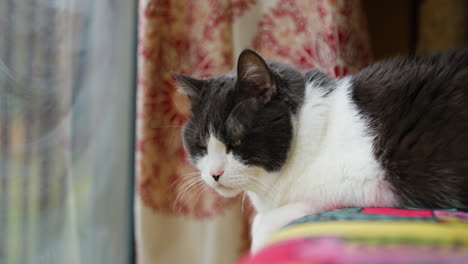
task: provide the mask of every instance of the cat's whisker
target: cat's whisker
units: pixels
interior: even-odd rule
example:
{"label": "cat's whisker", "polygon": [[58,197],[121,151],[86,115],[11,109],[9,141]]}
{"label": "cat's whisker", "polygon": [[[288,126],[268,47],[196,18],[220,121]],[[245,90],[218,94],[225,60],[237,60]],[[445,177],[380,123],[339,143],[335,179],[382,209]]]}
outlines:
{"label": "cat's whisker", "polygon": [[192,177],[194,178],[188,178],[186,182],[183,183],[185,184],[181,186],[181,190],[182,188],[183,190],[187,188],[189,188],[194,184],[198,182],[202,182],[202,180],[201,179],[197,177]]}
{"label": "cat's whisker", "polygon": [[[178,195],[177,200],[180,203],[184,204],[193,200],[192,198],[194,193],[196,193],[199,188],[199,186],[203,186],[204,185],[200,182],[197,182],[193,184],[188,188],[186,189]],[[187,198],[187,195],[189,199],[185,199]]]}
{"label": "cat's whisker", "polygon": [[200,132],[194,129],[189,127],[185,127],[184,130],[185,131],[193,132],[193,133],[197,134]]}
{"label": "cat's whisker", "polygon": [[189,199],[191,201],[198,202],[199,198],[200,199],[202,192],[207,186],[207,185],[203,183],[204,184],[197,185],[197,187],[192,191],[190,196]]}
{"label": "cat's whisker", "polygon": [[203,182],[200,178],[196,177],[197,178],[192,178],[188,180],[183,184],[176,194],[176,200],[182,200],[188,191],[198,184]]}
{"label": "cat's whisker", "polygon": [[174,183],[180,183],[180,181],[188,180],[194,178],[198,177],[200,175],[194,174],[180,174],[182,175],[178,175],[177,177],[174,181]]}
{"label": "cat's whisker", "polygon": [[267,187],[264,183],[257,180],[253,180],[252,181],[253,177],[249,183],[253,185],[254,188],[253,191],[256,192],[255,188],[256,189],[260,189],[258,191],[265,193],[266,195],[270,195],[269,191]]}
{"label": "cat's whisker", "polygon": [[274,189],[275,187],[271,185],[269,185],[265,182],[262,180],[258,178],[250,178],[250,180],[252,180],[258,183],[262,186],[264,186],[265,190]]}
{"label": "cat's whisker", "polygon": [[200,133],[195,130],[188,128],[186,128],[185,131],[185,133],[187,133],[191,135],[196,136]]}
{"label": "cat's whisker", "polygon": [[189,181],[194,179],[192,178],[198,178],[199,174],[198,175],[195,173],[193,174],[189,173],[187,174],[183,174],[178,177],[173,181],[169,187],[169,188],[173,188],[176,185],[183,185],[184,183],[184,181]]}
{"label": "cat's whisker", "polygon": [[258,183],[253,181],[250,178],[245,185],[244,189],[247,191],[257,192],[258,190],[256,189],[261,189],[261,191],[264,191],[263,186]]}
{"label": "cat's whisker", "polygon": [[279,193],[279,191],[276,186],[268,184],[262,180],[257,178],[252,178],[250,179],[254,181],[251,183],[256,183],[256,185],[262,189],[260,190],[264,192],[262,193],[267,196],[268,199],[275,199],[274,195],[275,193]]}
{"label": "cat's whisker", "polygon": [[179,190],[182,191],[182,192],[188,190],[186,189],[190,189],[190,187],[198,182],[198,179],[193,178],[188,180],[182,185],[181,185]]}
{"label": "cat's whisker", "polygon": [[241,203],[241,210],[243,214],[244,212],[244,206],[245,198],[247,194],[248,193],[244,192]]}

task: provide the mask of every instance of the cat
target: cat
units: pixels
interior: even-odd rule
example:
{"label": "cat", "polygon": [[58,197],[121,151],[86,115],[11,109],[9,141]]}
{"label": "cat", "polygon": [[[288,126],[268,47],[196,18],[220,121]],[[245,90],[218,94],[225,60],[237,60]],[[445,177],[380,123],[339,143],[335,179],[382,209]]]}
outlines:
{"label": "cat", "polygon": [[256,51],[245,49],[239,56],[236,69],[215,78],[199,79],[173,72],[179,89],[190,100],[192,116],[183,127],[183,144],[190,160],[199,170],[203,181],[223,196],[231,198],[245,191],[257,211],[252,224],[252,252],[260,249],[272,234],[290,221],[311,213],[345,207],[408,207],[431,208],[468,208],[468,48],[427,56],[400,57],[374,64],[353,75],[342,78],[334,78],[316,69],[302,72],[289,65],[263,59]]}

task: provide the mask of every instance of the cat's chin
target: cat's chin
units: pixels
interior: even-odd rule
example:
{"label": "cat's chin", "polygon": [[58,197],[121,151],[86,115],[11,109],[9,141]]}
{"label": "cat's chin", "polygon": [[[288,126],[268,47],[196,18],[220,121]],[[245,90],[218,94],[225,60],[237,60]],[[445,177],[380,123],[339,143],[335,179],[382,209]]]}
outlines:
{"label": "cat's chin", "polygon": [[241,190],[233,189],[225,187],[223,187],[219,186],[219,187],[214,188],[216,192],[222,196],[227,198],[231,198],[236,196],[242,192]]}

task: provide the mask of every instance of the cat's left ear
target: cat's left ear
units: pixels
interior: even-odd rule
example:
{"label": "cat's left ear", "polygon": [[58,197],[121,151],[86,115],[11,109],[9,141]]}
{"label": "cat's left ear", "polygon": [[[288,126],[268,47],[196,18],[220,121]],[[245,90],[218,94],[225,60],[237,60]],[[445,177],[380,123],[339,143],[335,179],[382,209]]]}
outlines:
{"label": "cat's left ear", "polygon": [[276,92],[276,88],[273,76],[267,64],[263,58],[253,50],[246,49],[239,55],[237,67],[237,80],[236,87],[242,97],[247,98],[255,97],[264,103],[269,102]]}
{"label": "cat's left ear", "polygon": [[179,92],[187,95],[192,105],[196,104],[199,100],[201,91],[204,85],[204,80],[196,79],[179,73],[173,72],[172,73],[175,78],[177,82],[177,85]]}

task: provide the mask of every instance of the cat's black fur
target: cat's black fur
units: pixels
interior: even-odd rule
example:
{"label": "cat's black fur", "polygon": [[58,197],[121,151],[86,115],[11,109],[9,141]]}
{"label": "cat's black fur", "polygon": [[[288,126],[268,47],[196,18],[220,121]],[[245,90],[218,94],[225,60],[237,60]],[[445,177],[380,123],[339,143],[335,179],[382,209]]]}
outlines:
{"label": "cat's black fur", "polygon": [[[399,58],[375,64],[350,77],[352,86],[351,97],[356,107],[370,126],[368,133],[374,137],[374,154],[385,170],[386,175],[401,206],[441,208],[468,208],[468,49],[432,55],[407,58]],[[206,153],[206,134],[210,128],[228,147],[237,139],[242,138],[242,144],[238,147],[229,147],[227,151],[233,151],[234,155],[246,164],[259,166],[268,171],[280,170],[286,159],[293,135],[292,119],[303,102],[306,84],[314,81],[316,89],[324,89],[324,97],[336,88],[337,80],[317,70],[310,70],[304,74],[287,65],[262,59],[252,51],[243,51],[247,60],[238,62],[237,75],[235,71],[219,77],[203,80],[194,79],[175,73],[180,86],[191,100],[193,116],[184,128],[184,146],[194,160]],[[243,74],[251,63],[258,64],[263,69],[253,73],[254,78],[244,78]]]}
{"label": "cat's black fur", "polygon": [[387,180],[391,183],[403,206],[424,207],[449,207],[468,208],[468,49],[427,56],[421,56],[409,58],[399,58],[372,65],[353,77],[354,88],[352,98],[362,113],[370,123],[374,139],[374,153],[385,169]]}

